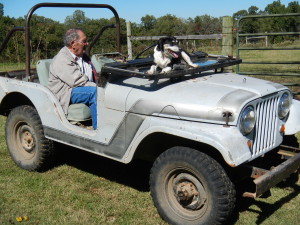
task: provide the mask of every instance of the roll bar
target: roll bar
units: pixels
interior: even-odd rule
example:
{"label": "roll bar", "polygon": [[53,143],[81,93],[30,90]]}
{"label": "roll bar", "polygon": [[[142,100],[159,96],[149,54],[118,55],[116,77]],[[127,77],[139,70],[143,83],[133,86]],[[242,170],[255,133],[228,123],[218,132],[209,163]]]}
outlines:
{"label": "roll bar", "polygon": [[121,50],[120,39],[120,21],[119,16],[117,12],[112,6],[105,4],[96,4],[74,3],[40,3],[35,5],[31,8],[27,14],[26,18],[26,22],[24,27],[15,27],[10,31],[0,47],[0,54],[2,50],[3,50],[13,33],[17,31],[25,31],[25,44],[26,66],[26,75],[25,80],[29,80],[30,78],[30,24],[30,20],[33,14],[37,9],[42,8],[98,8],[105,8],[110,10],[114,15],[116,22],[115,24],[106,26],[99,30],[97,34],[95,36],[90,44],[91,46],[87,49],[87,53],[89,54],[92,47],[101,35],[105,29],[112,28],[116,28],[116,37],[117,51],[121,52],[119,51]]}

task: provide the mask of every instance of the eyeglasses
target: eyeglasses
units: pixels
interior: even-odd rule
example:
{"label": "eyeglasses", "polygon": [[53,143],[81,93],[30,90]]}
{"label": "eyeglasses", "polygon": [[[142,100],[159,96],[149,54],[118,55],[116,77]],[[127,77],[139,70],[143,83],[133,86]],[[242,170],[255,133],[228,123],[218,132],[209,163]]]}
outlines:
{"label": "eyeglasses", "polygon": [[79,40],[81,41],[76,41],[76,42],[84,44],[87,44],[89,42],[86,40]]}

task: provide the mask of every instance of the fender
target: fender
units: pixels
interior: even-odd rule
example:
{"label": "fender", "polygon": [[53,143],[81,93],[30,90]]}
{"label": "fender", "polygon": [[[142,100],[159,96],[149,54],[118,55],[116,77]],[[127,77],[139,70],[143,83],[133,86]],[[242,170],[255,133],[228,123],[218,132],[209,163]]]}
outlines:
{"label": "fender", "polygon": [[51,126],[58,127],[63,125],[61,124],[68,124],[67,120],[58,101],[49,89],[39,84],[35,83],[26,82],[12,79],[4,78],[0,78],[0,84],[1,88],[4,92],[0,96],[1,102],[6,95],[13,92],[20,93],[27,97],[32,102],[38,113],[44,126]]}
{"label": "fender", "polygon": [[220,152],[227,164],[233,167],[237,166],[246,161],[252,159],[250,150],[247,144],[247,138],[240,133],[239,129],[235,126],[226,127],[217,124],[201,123],[156,117],[152,117],[145,120],[136,134],[127,151],[123,160],[126,163],[130,162],[138,146],[148,135],[159,132],[182,137],[191,140],[209,145],[213,147]]}
{"label": "fender", "polygon": [[300,101],[293,99],[292,104],[290,111],[289,117],[285,125],[285,135],[291,135],[296,133],[300,131]]}

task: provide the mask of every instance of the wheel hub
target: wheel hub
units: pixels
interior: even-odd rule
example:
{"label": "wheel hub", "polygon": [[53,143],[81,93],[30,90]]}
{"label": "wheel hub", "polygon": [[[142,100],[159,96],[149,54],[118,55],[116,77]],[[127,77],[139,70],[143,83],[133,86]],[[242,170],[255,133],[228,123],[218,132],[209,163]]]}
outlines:
{"label": "wheel hub", "polygon": [[195,190],[195,186],[190,182],[182,182],[177,185],[177,190],[176,190],[178,198],[181,200],[179,201],[186,201],[190,200],[195,197],[199,195],[199,193]]}
{"label": "wheel hub", "polygon": [[173,184],[173,188],[175,196],[179,204],[183,206],[185,208],[195,210],[200,208],[205,204],[207,196],[205,191],[201,183],[193,176],[187,173],[181,173],[174,179]]}
{"label": "wheel hub", "polygon": [[33,150],[35,146],[35,143],[33,135],[32,135],[30,127],[26,125],[23,125],[19,130],[19,135],[21,144],[23,148],[26,152],[31,153]]}

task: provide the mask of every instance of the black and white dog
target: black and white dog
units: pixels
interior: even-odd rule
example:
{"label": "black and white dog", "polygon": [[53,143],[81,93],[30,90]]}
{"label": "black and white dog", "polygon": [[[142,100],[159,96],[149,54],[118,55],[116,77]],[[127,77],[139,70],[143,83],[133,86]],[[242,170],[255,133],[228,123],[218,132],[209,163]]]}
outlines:
{"label": "black and white dog", "polygon": [[179,64],[183,61],[182,60],[186,62],[189,66],[193,67],[197,67],[197,65],[192,62],[188,54],[178,46],[178,42],[176,38],[171,36],[167,36],[169,37],[164,37],[159,39],[154,49],[154,56],[153,54],[155,64],[151,66],[151,68],[145,73],[150,74],[155,74],[158,67],[162,69],[160,73],[166,73],[171,71],[173,67],[174,64]]}

